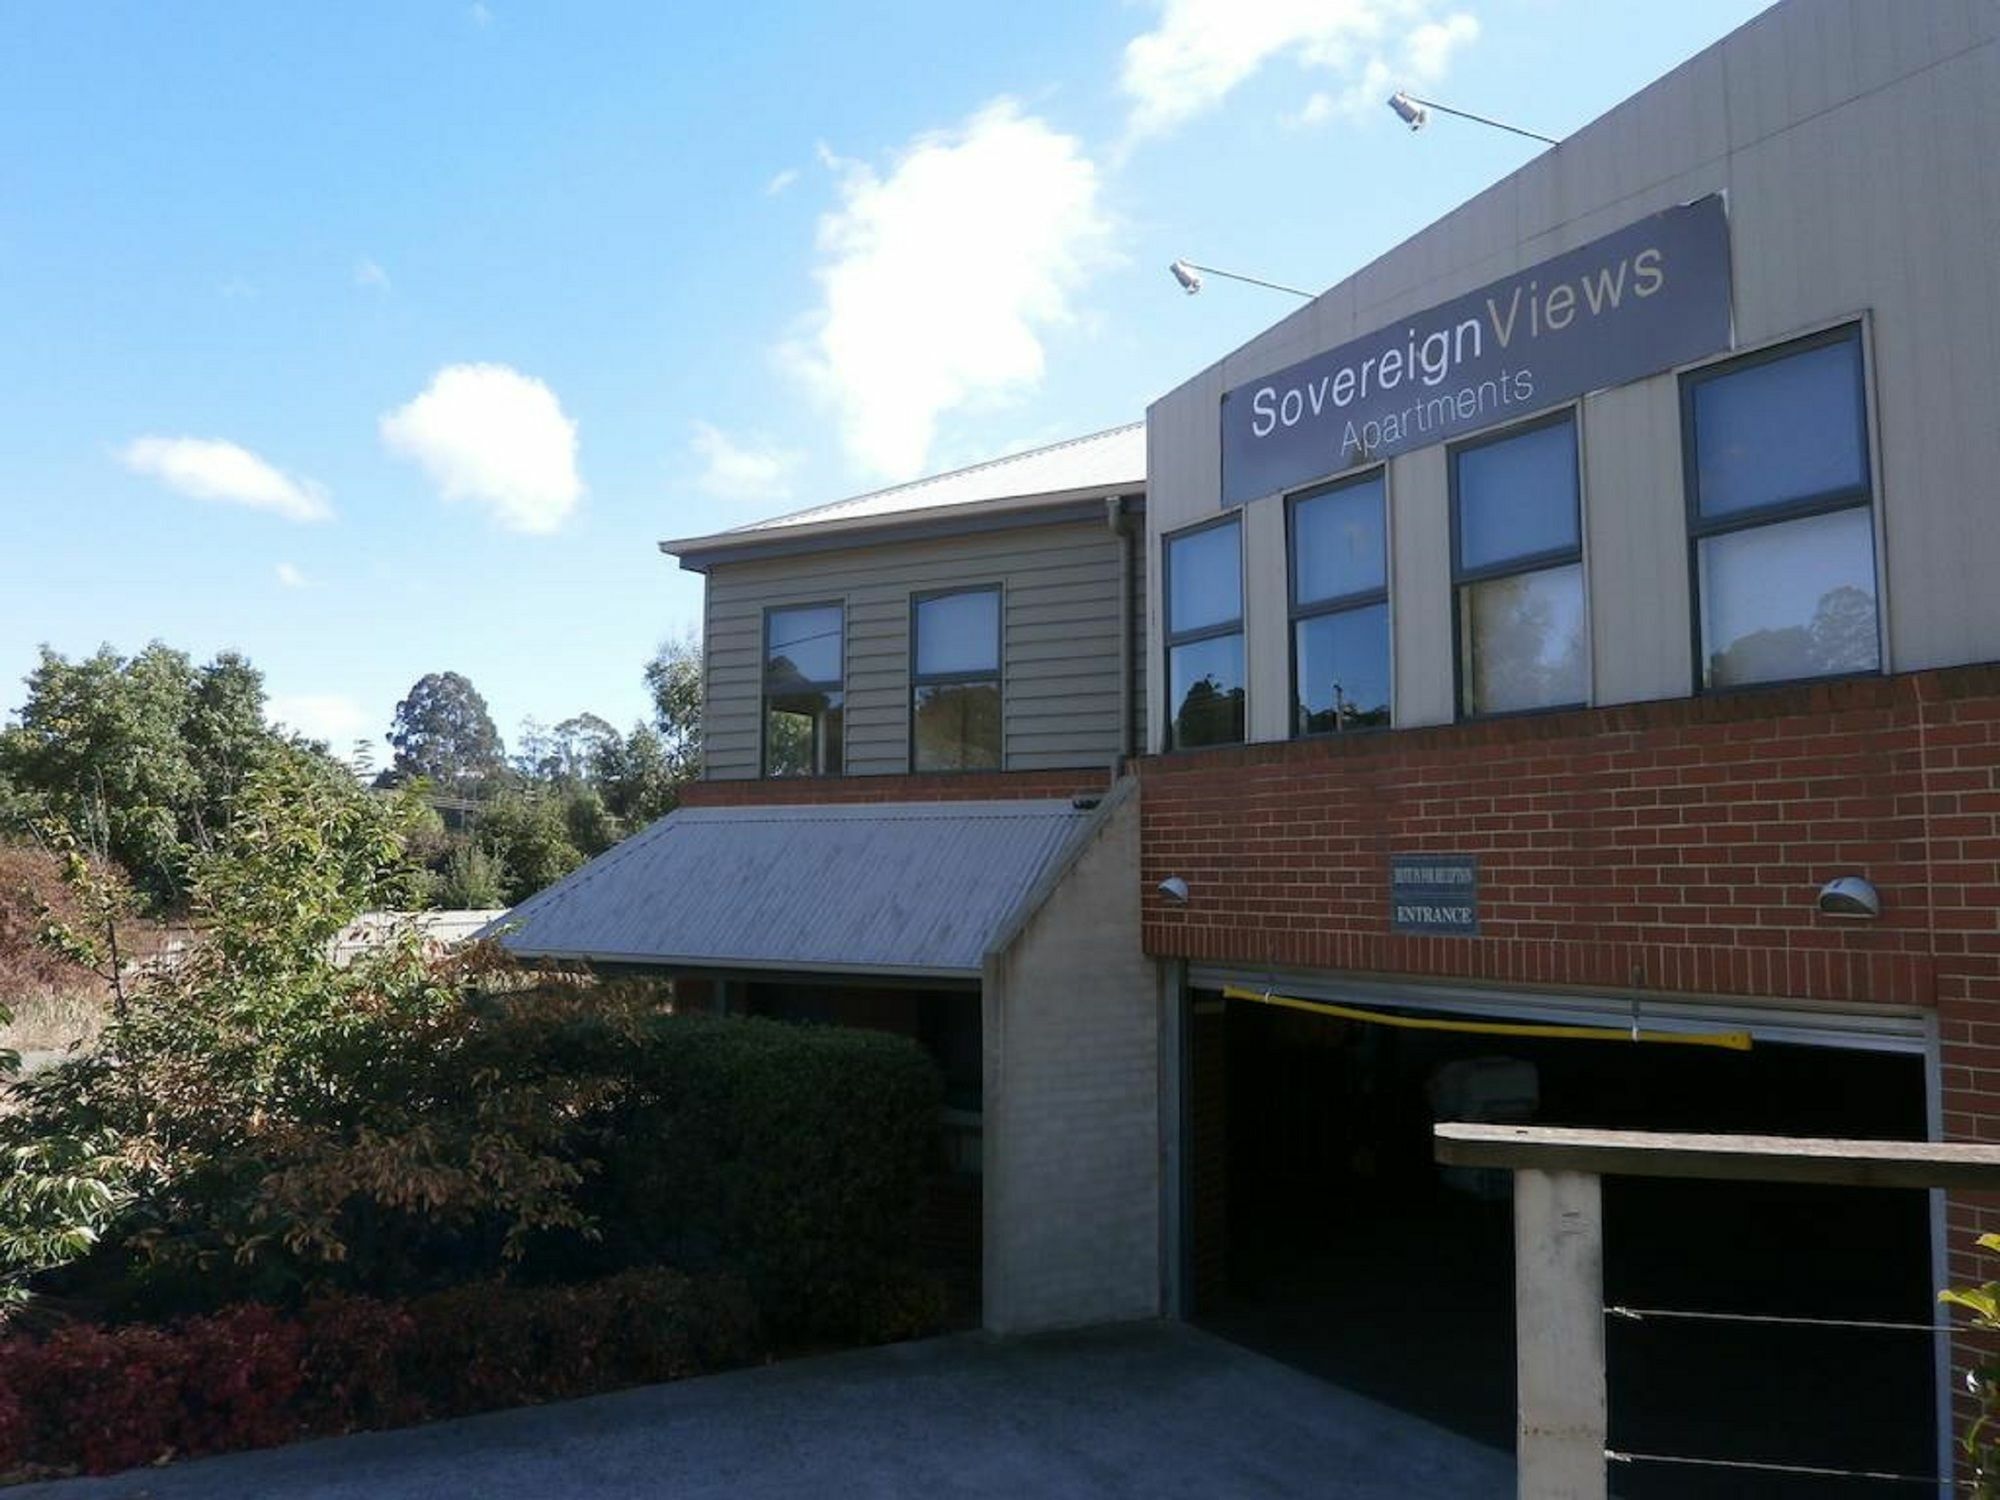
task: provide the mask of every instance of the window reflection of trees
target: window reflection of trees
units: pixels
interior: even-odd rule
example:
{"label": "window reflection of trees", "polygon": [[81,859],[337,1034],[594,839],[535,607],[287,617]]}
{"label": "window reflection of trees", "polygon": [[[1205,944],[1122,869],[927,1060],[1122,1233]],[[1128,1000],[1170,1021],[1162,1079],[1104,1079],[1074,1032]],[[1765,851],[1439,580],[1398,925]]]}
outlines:
{"label": "window reflection of trees", "polygon": [[1850,584],[1838,586],[1822,594],[1808,624],[1752,630],[1711,656],[1710,681],[1722,686],[1875,670],[1880,664],[1875,599],[1867,590]]}
{"label": "window reflection of trees", "polygon": [[998,769],[1001,762],[1001,717],[999,684],[988,682],[920,686],[916,692],[915,729],[918,768],[924,770]]}
{"label": "window reflection of trees", "polygon": [[1189,685],[1175,714],[1174,744],[1185,747],[1242,741],[1244,732],[1245,691],[1241,685],[1225,689],[1212,673],[1206,674]]}
{"label": "window reflection of trees", "polygon": [[1547,576],[1533,573],[1492,580],[1475,586],[1476,613],[1474,666],[1476,703],[1482,713],[1580,702],[1586,696],[1584,644],[1579,615],[1565,624],[1558,619],[1547,588]]}

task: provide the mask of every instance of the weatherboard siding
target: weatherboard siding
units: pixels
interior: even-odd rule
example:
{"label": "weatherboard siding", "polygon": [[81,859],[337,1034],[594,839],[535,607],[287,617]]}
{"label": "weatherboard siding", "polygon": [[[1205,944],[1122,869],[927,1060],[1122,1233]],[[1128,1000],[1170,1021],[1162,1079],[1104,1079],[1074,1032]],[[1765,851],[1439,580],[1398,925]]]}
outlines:
{"label": "weatherboard siding", "polygon": [[1107,525],[1093,521],[715,566],[707,576],[705,770],[710,779],[746,779],[759,775],[762,624],[766,608],[819,601],[845,603],[846,774],[901,774],[909,769],[909,615],[914,594],[997,584],[1003,591],[1003,723],[1006,770],[1033,770],[1106,765],[1119,751],[1119,539]]}

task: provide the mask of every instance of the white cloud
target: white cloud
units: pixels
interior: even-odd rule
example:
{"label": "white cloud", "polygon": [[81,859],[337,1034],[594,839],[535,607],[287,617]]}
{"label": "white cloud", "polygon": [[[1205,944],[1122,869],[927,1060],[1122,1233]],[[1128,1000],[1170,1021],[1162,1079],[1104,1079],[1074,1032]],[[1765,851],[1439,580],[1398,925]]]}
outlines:
{"label": "white cloud", "polygon": [[963,406],[1016,396],[1037,386],[1044,372],[1043,334],[1074,319],[1070,296],[1109,257],[1110,225],[1100,203],[1100,173],[1075,140],[1003,99],[979,111],[959,130],[920,136],[902,151],[885,175],[821,149],[820,156],[838,175],[839,205],[818,224],[820,302],[805,336],[782,351],[789,365],[836,407],[847,452],[861,468],[893,480],[923,472],[940,417]]}
{"label": "white cloud", "polygon": [[584,489],[576,468],[576,425],[564,413],[555,393],[544,383],[502,364],[456,364],[440,369],[422,394],[379,420],[380,435],[389,450],[418,462],[448,502],[467,501],[486,506],[502,527],[526,533],[547,533],[558,529],[580,501]]}
{"label": "white cloud", "polygon": [[289,729],[312,739],[324,741],[337,752],[344,752],[351,741],[368,733],[372,727],[369,715],[354,699],[330,692],[272,696],[266,703],[266,719],[274,726]]}
{"label": "white cloud", "polygon": [[800,174],[797,168],[785,168],[774,174],[767,182],[763,191],[766,196],[774,197],[780,195],[796,183]]}
{"label": "white cloud", "polygon": [[786,500],[792,495],[792,478],[803,457],[760,438],[741,443],[707,422],[696,421],[690,445],[704,466],[695,483],[705,492],[722,499],[748,502]]}
{"label": "white cloud", "polygon": [[467,15],[475,25],[483,28],[489,25],[494,18],[493,13],[490,8],[479,0],[468,7]]}
{"label": "white cloud", "polygon": [[1480,30],[1476,18],[1460,12],[1440,21],[1421,24],[1401,40],[1394,65],[1386,56],[1371,56],[1345,87],[1337,91],[1316,91],[1295,117],[1295,124],[1314,125],[1337,115],[1367,119],[1383,109],[1388,96],[1401,87],[1421,93],[1444,76],[1455,52],[1477,39]]}
{"label": "white cloud", "polygon": [[181,494],[270,512],[298,523],[328,520],[332,514],[325,489],[312,481],[287,474],[248,449],[229,441],[188,438],[143,437],[130,443],[120,454],[121,462],[132,472],[153,477]]}
{"label": "white cloud", "polygon": [[356,263],[353,273],[353,281],[357,287],[385,291],[391,289],[391,280],[385,269],[373,259],[363,258]]}
{"label": "white cloud", "polygon": [[300,569],[290,562],[282,561],[276,564],[274,572],[278,582],[286,588],[301,589],[308,587],[308,580]]}
{"label": "white cloud", "polygon": [[1158,26],[1132,39],[1125,51],[1120,84],[1132,103],[1127,132],[1133,138],[1164,133],[1222,102],[1229,93],[1269,63],[1285,57],[1311,72],[1329,75],[1333,86],[1316,91],[1295,117],[1306,124],[1369,102],[1378,106],[1398,84],[1421,85],[1441,77],[1454,51],[1478,36],[1477,19],[1461,11],[1439,18],[1440,0],[1162,0]]}

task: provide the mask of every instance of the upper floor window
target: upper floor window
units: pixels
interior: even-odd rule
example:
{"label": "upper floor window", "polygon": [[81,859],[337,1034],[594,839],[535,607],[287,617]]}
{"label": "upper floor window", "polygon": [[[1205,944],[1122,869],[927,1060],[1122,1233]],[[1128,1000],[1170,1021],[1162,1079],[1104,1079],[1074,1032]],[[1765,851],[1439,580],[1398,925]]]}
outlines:
{"label": "upper floor window", "polygon": [[1686,376],[1681,387],[1702,687],[1709,689],[1880,669],[1880,650],[1863,359],[1859,328],[1850,326]]}
{"label": "upper floor window", "polygon": [[912,769],[918,771],[998,770],[1002,763],[1001,668],[1001,590],[993,587],[916,598],[912,606]]}
{"label": "upper floor window", "polygon": [[1578,460],[1574,414],[1568,412],[1452,449],[1450,464],[1461,715],[1473,716],[1581,705],[1588,697],[1587,633],[1581,544]]}
{"label": "upper floor window", "polygon": [[1379,471],[1297,495],[1290,502],[1290,581],[1293,642],[1293,733],[1305,735],[1387,726],[1391,723],[1384,477]]}
{"label": "upper floor window", "polygon": [[1245,732],[1245,684],[1240,521],[1235,515],[1165,539],[1164,555],[1169,702],[1168,749],[1242,742]]}
{"label": "upper floor window", "polygon": [[767,777],[840,775],[843,764],[844,605],[831,603],[768,609],[765,615],[763,686],[763,765]]}

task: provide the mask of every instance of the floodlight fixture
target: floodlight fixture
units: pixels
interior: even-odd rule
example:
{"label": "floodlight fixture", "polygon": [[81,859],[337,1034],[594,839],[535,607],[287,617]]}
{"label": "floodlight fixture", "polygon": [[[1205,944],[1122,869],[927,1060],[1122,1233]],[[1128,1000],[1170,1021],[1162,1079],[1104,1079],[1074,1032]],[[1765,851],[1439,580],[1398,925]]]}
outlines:
{"label": "floodlight fixture", "polygon": [[1217,276],[1286,293],[1308,301],[1313,300],[1315,294],[1295,287],[1255,277],[1177,259],[1171,263],[1169,269],[1186,294],[1193,295],[1202,290],[1204,275]]}
{"label": "floodlight fixture", "polygon": [[1413,131],[1421,130],[1428,122],[1431,111],[1436,111],[1551,145],[1559,145],[1560,141],[1555,138],[1501,121],[1414,96],[1403,90],[1399,90],[1386,101],[1393,112]]}

